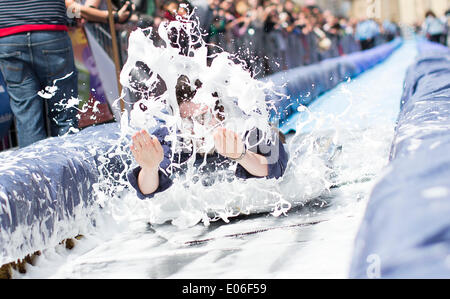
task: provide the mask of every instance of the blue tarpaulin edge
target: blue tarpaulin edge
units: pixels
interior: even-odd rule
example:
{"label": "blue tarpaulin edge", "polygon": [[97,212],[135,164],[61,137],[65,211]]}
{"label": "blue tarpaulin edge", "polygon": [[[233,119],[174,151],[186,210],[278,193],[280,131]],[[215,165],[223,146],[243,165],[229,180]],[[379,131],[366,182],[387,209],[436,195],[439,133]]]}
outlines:
{"label": "blue tarpaulin edge", "polygon": [[109,170],[113,172],[124,165],[121,157],[108,155],[108,150],[118,143],[119,136],[119,126],[115,123],[88,128],[75,135],[47,139],[17,151],[0,152],[0,265],[14,261],[36,251],[51,247],[57,246],[62,240],[86,233],[95,226],[95,213],[99,213],[99,207],[96,203],[94,184],[98,182],[101,172]]}
{"label": "blue tarpaulin edge", "polygon": [[358,76],[386,59],[397,49],[402,45],[403,41],[400,37],[390,42],[369,50],[357,52],[344,56],[325,60],[317,64],[300,67],[284,72],[277,73],[264,79],[264,81],[270,81],[274,83],[276,93],[269,93],[267,99],[269,105],[273,107],[271,110],[271,122],[277,123],[283,133],[286,134],[295,130],[295,123],[289,121],[298,114],[299,105],[308,106],[321,95],[347,80]]}
{"label": "blue tarpaulin edge", "polygon": [[450,49],[435,44],[423,41],[418,46],[420,54],[415,64],[410,67],[407,73],[398,122],[391,151],[390,162],[385,174],[373,189],[364,218],[357,236],[349,276],[355,278],[450,278],[450,91]]}

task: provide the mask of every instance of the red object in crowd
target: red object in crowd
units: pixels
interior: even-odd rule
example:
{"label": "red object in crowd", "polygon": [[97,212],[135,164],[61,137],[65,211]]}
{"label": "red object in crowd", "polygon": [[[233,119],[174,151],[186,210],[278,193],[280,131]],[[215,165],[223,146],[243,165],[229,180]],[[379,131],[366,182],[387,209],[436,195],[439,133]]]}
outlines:
{"label": "red object in crowd", "polygon": [[10,36],[11,35],[25,32],[36,31],[68,31],[68,27],[65,25],[44,25],[36,24],[34,25],[23,25],[4,28],[0,29],[0,37]]}
{"label": "red object in crowd", "polygon": [[165,11],[164,16],[164,18],[170,21],[176,21],[176,17],[169,12],[170,11]]}

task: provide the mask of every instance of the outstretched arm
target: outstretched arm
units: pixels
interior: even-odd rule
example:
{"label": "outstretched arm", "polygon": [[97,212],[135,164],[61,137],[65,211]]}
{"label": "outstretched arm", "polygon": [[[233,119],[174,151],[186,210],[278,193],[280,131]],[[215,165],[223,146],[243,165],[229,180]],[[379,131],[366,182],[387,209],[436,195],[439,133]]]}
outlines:
{"label": "outstretched arm", "polygon": [[240,165],[252,175],[256,177],[267,177],[269,174],[268,162],[267,158],[259,154],[250,151],[246,151],[245,147],[240,137],[234,132],[230,130],[223,128],[218,128],[214,134],[215,146],[219,154],[223,156],[237,161]]}
{"label": "outstretched arm", "polygon": [[143,130],[136,133],[132,136],[133,143],[130,148],[135,159],[142,169],[139,173],[138,178],[138,186],[143,195],[149,195],[155,193],[159,186],[159,167],[164,158],[164,151],[158,139],[149,135],[147,131]]}

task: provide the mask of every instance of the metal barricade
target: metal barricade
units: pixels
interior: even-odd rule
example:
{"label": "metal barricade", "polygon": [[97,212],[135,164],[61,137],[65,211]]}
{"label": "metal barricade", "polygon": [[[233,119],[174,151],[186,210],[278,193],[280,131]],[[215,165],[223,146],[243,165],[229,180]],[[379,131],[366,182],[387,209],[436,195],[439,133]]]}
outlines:
{"label": "metal barricade", "polygon": [[[109,28],[109,24],[93,23],[86,23],[85,26],[85,30],[89,30],[93,35],[96,40],[105,51],[112,60],[114,55],[113,52],[112,37]],[[136,26],[130,25],[117,25],[116,33],[119,50],[119,56],[120,64],[122,67],[127,58],[128,39],[130,32],[136,28]]]}

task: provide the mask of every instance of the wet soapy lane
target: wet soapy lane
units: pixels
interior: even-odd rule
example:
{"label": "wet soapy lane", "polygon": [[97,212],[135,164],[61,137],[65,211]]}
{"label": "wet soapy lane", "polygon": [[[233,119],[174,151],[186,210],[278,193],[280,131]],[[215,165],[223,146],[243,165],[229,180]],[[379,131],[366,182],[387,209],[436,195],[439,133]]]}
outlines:
{"label": "wet soapy lane", "polygon": [[[167,223],[150,225],[148,217],[150,210],[148,203],[135,200],[135,196],[132,191],[120,202],[114,202],[116,214],[99,219],[97,230],[80,241],[72,251],[57,248],[44,251],[38,262],[22,278],[345,278],[348,274],[354,239],[373,186],[387,165],[406,70],[416,56],[415,43],[407,42],[383,63],[352,81],[344,83],[321,97],[308,108],[315,120],[313,128],[301,125],[307,118],[299,117],[299,135],[289,137],[288,147],[295,148],[295,143],[307,137],[313,130],[316,135],[333,130],[339,133],[334,135],[342,146],[342,151],[334,162],[335,185],[317,198],[303,201],[278,218],[269,213],[237,217],[226,223],[220,220],[207,226],[200,224],[184,228]],[[305,169],[313,176],[314,164],[309,165],[306,159],[294,166],[290,174],[299,188],[306,188],[307,177],[303,182],[300,175],[294,175],[295,170]]]}

